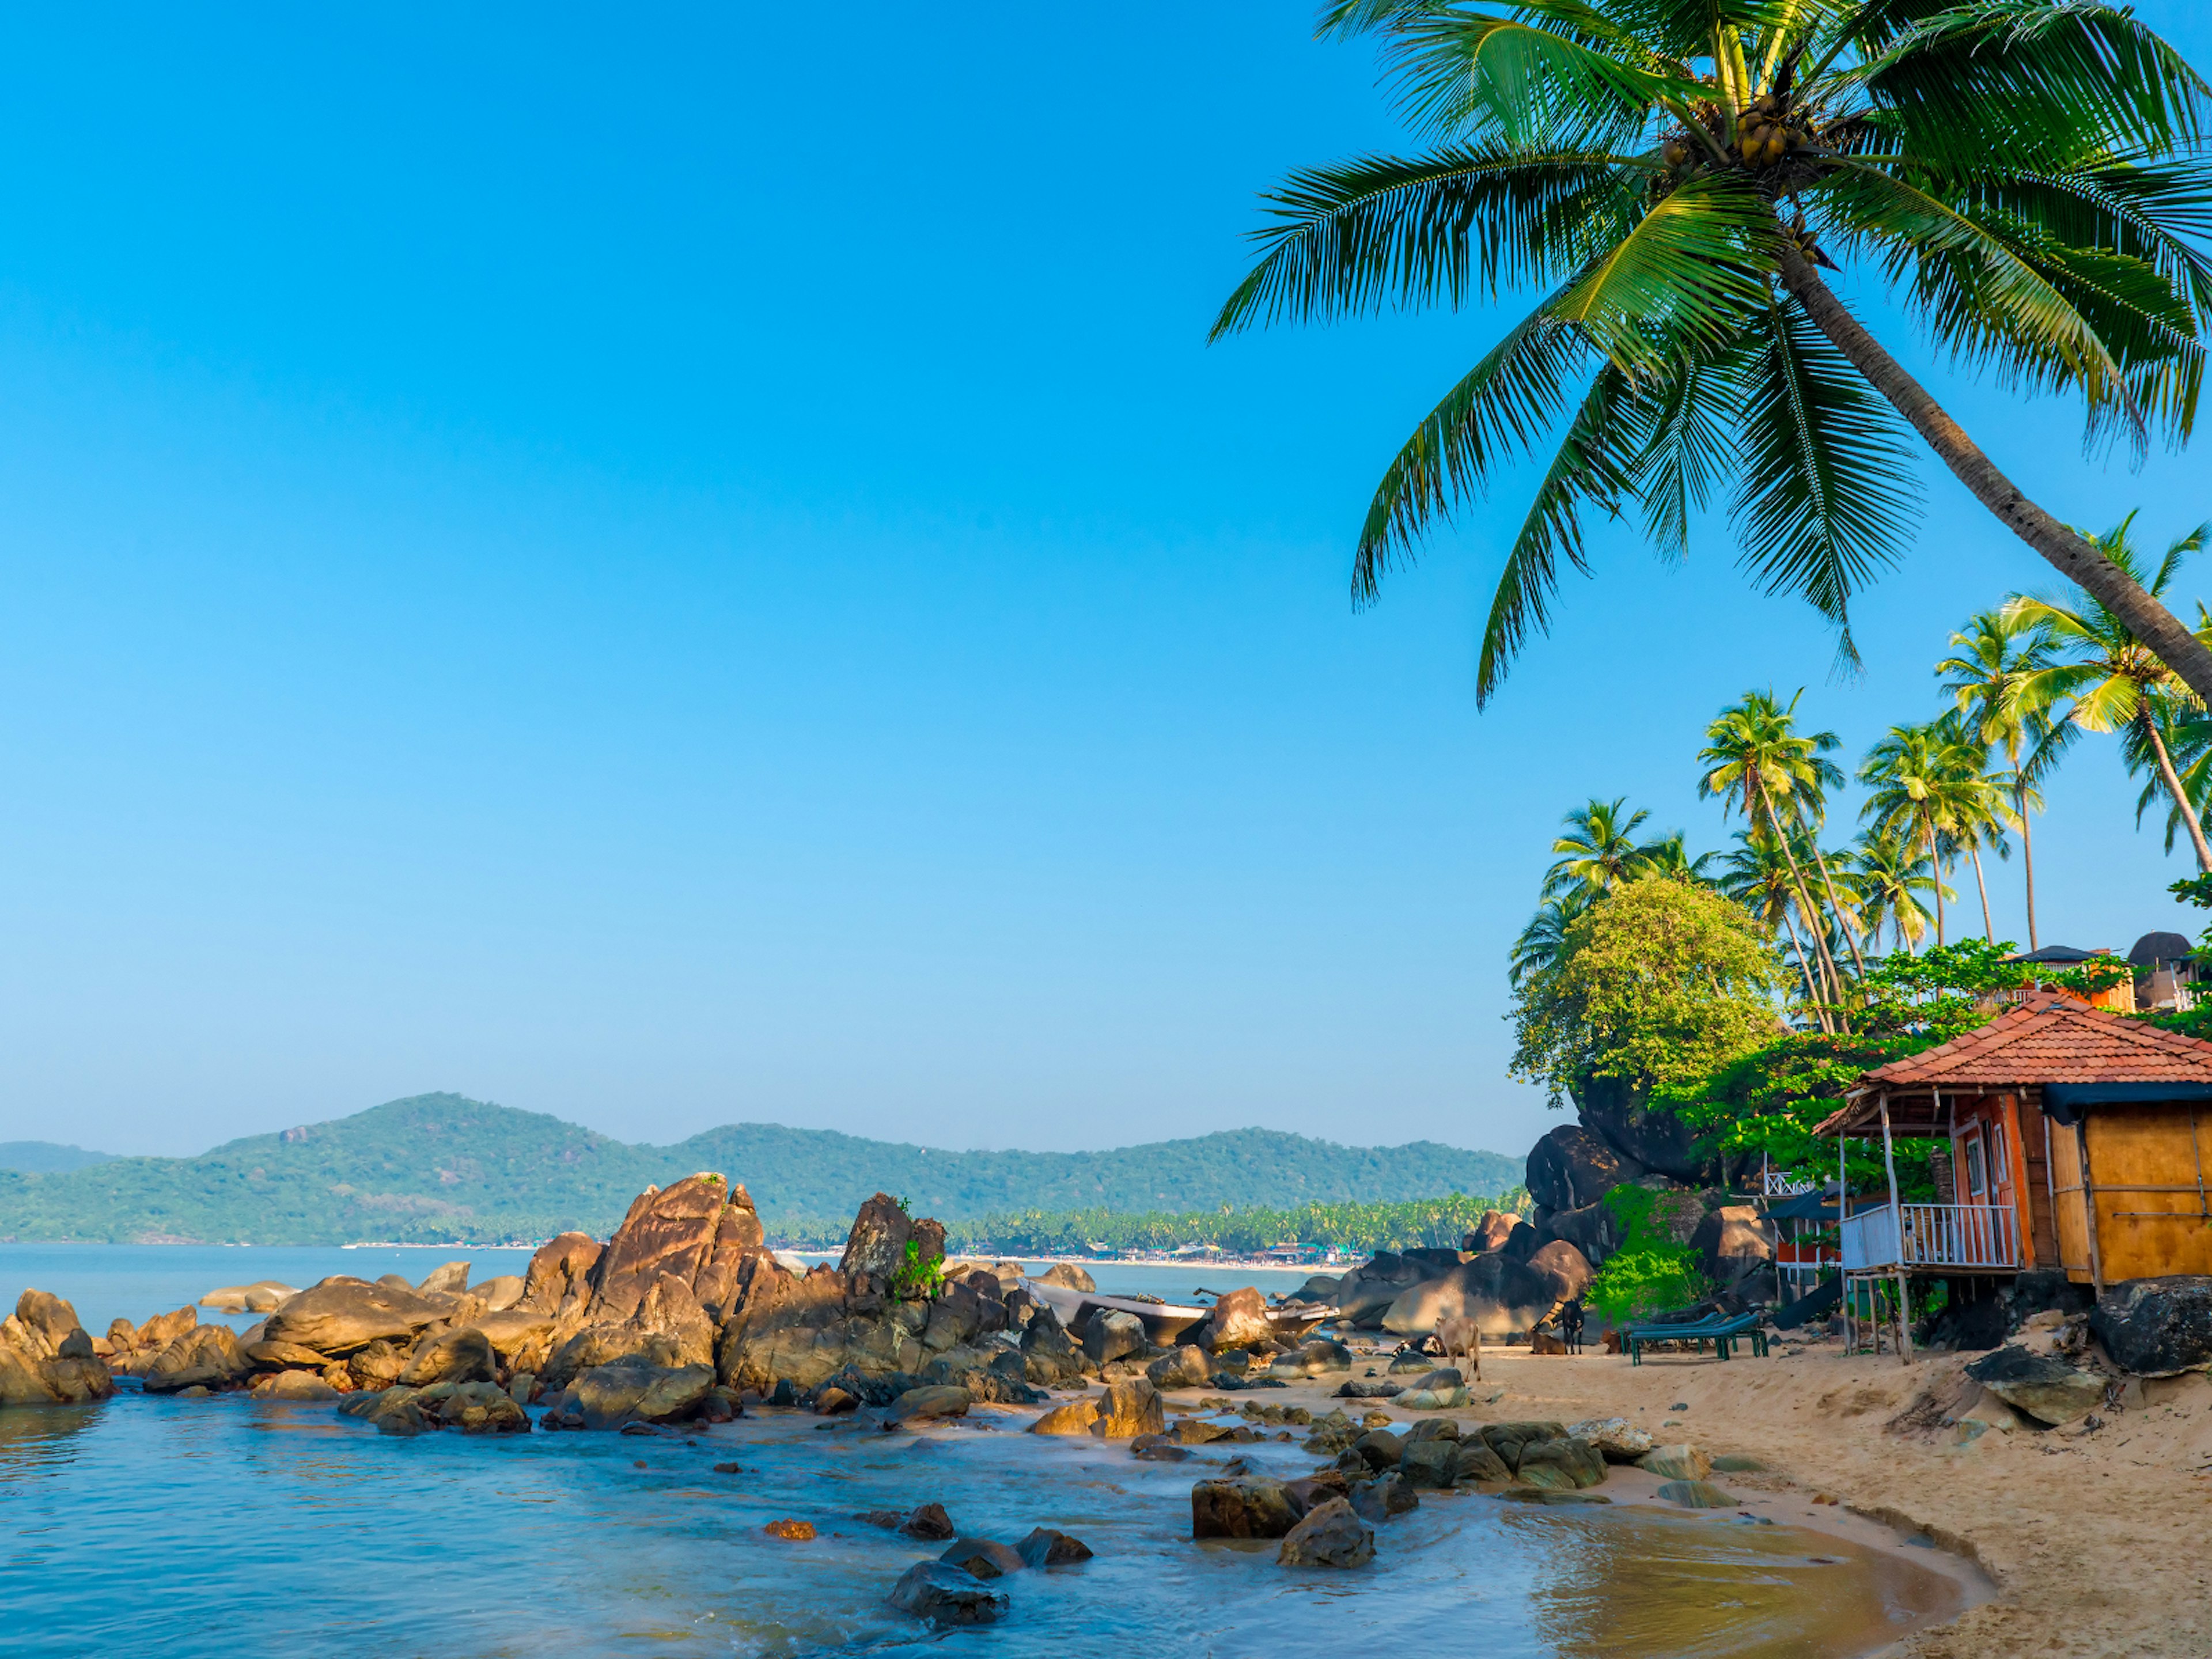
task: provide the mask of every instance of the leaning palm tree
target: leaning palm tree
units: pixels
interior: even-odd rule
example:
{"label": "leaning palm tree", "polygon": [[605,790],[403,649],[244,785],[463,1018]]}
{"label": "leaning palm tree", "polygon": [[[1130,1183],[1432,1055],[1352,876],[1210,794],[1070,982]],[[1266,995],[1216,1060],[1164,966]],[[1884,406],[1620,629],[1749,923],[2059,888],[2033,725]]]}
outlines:
{"label": "leaning palm tree", "polygon": [[1950,637],[1954,651],[1935,668],[1960,714],[1971,720],[1984,749],[2004,755],[2013,812],[2021,831],[2025,882],[2027,927],[2031,951],[2038,947],[2032,814],[2040,805],[2039,781],[2057,763],[2079,728],[2051,718],[2050,702],[2033,694],[2029,677],[2053,662],[2049,631],[1999,611],[1979,613]]}
{"label": "leaning palm tree", "polygon": [[1626,796],[1607,801],[1595,798],[1564,815],[1562,832],[1553,842],[1551,850],[1559,856],[1548,870],[1540,892],[1548,899],[1577,890],[1592,896],[1608,891],[1620,882],[1640,873],[1651,849],[1634,841],[1634,832],[1650,817],[1648,810],[1628,811]]}
{"label": "leaning palm tree", "polygon": [[1876,940],[1885,921],[1890,926],[1898,947],[1911,954],[1929,927],[1929,911],[1919,902],[1919,895],[1934,893],[1939,904],[1943,895],[1929,860],[1918,848],[1899,835],[1869,830],[1859,836],[1852,861],[1853,876],[1862,896],[1862,920]]}
{"label": "leaning palm tree", "polygon": [[1848,660],[1851,595],[1905,550],[1916,515],[1907,424],[1996,517],[2212,698],[2212,652],[2092,544],[2033,503],[1826,286],[1819,270],[1846,259],[1886,280],[1938,355],[2021,391],[2078,393],[2094,441],[2190,435],[2212,325],[2212,264],[2200,252],[2207,176],[2196,155],[2212,88],[2125,7],[2089,0],[1334,0],[1322,14],[1324,35],[1376,34],[1407,114],[1434,147],[1413,157],[1374,155],[1294,173],[1272,195],[1257,264],[1223,307],[1213,337],[1279,319],[1307,321],[1535,289],[1542,297],[1435,405],[1382,476],[1358,543],[1352,586],[1362,601],[1436,524],[1565,423],[1500,576],[1480,647],[1476,695],[1486,702],[1530,634],[1547,629],[1563,561],[1589,574],[1581,517],[1635,507],[1662,556],[1680,556],[1696,513],[1724,488],[1748,574],[1761,587],[1804,596],[1833,623]]}
{"label": "leaning palm tree", "polygon": [[[1763,825],[1774,836],[1797,882],[1805,915],[1818,914],[1796,861],[1790,831],[1813,817],[1809,804],[1841,781],[1841,773],[1825,756],[1838,745],[1833,732],[1800,734],[1794,726],[1794,713],[1802,691],[1784,708],[1770,691],[1748,692],[1739,703],[1724,708],[1707,729],[1705,746],[1698,751],[1700,798],[1717,798],[1741,811],[1753,829]],[[1833,1000],[1842,1001],[1842,980],[1821,927],[1813,931],[1826,986]],[[1827,890],[1831,905],[1838,905],[1832,884]]]}
{"label": "leaning palm tree", "polygon": [[[2202,872],[2212,872],[2212,844],[2172,761],[2162,736],[2162,706],[2176,703],[2189,710],[2203,708],[2206,700],[2179,678],[2164,651],[2151,647],[2125,618],[2090,592],[2078,606],[2017,594],[2007,603],[2004,614],[2045,629],[2067,659],[2036,672],[2026,682],[2035,697],[2054,702],[2068,699],[2064,719],[2089,732],[2123,732],[2130,745],[2130,769],[2150,769],[2162,783],[2190,836]],[[2148,592],[2163,597],[2186,559],[2212,538],[2212,522],[2176,538],[2148,578]],[[2141,581],[2143,560],[2132,541],[2132,512],[2112,530],[2094,539],[2106,559]],[[2199,630],[2212,639],[2212,623]]]}
{"label": "leaning palm tree", "polygon": [[[2191,812],[2201,830],[2212,817],[2212,718],[2198,711],[2187,714],[2169,703],[2162,705],[2154,713],[2158,731]],[[2136,800],[2136,817],[2138,827],[2155,805],[2165,809],[2163,849],[2171,854],[2178,837],[2184,833],[2185,816],[2158,775],[2148,741],[2135,726],[2124,739],[2124,755],[2130,774],[2148,773]]]}

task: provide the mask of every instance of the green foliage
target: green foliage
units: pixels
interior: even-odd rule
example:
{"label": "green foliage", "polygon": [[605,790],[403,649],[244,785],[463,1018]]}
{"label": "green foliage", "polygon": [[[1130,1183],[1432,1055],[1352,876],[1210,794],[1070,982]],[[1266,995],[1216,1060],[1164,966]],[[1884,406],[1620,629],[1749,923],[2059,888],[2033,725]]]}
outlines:
{"label": "green foliage", "polygon": [[910,1193],[914,1208],[944,1218],[1098,1206],[1124,1212],[1178,1206],[1407,1200],[1436,1192],[1500,1190],[1519,1177],[1517,1160],[1421,1141],[1392,1148],[1350,1147],[1257,1128],[1100,1152],[948,1152],[769,1124],[726,1125],[672,1146],[631,1146],[548,1116],[438,1093],[392,1103],[346,1118],[234,1142],[197,1158],[119,1158],[69,1173],[27,1175],[0,1170],[0,1239],[319,1244],[369,1241],[489,1243],[537,1239],[571,1228],[605,1237],[642,1188],[716,1170],[744,1184],[773,1234],[800,1229],[842,1242],[857,1204],[875,1191]]}
{"label": "green foliage", "polygon": [[948,1226],[947,1246],[965,1254],[1037,1256],[1080,1254],[1099,1244],[1115,1253],[1171,1250],[1186,1245],[1212,1245],[1229,1254],[1251,1255],[1286,1241],[1361,1254],[1415,1248],[1455,1248],[1488,1209],[1525,1214],[1531,1205],[1527,1192],[1517,1187],[1495,1199],[1461,1194],[1406,1202],[1309,1204],[1283,1209],[1259,1206],[1180,1213],[1119,1213],[1099,1209],[1054,1214],[1038,1212],[991,1217]]}
{"label": "green foliage", "polygon": [[921,1301],[938,1295],[944,1287],[944,1261],[941,1256],[923,1257],[920,1243],[911,1238],[905,1244],[902,1262],[892,1276],[889,1291],[896,1301]]}
{"label": "green foliage", "polygon": [[2008,1006],[2006,993],[2032,989],[2063,989],[2084,1000],[2128,978],[2132,970],[2122,958],[2106,956],[2069,968],[2006,961],[2019,947],[2011,940],[1992,944],[1969,939],[1917,955],[1896,953],[1871,969],[1859,985],[1855,1021],[1865,1032],[1911,1036],[1919,1041],[1906,1054],[1947,1041],[1988,1022]]}
{"label": "green foliage", "polygon": [[1701,1301],[1712,1289],[1693,1251],[1654,1222],[1660,1195],[1646,1188],[1630,1184],[1614,1188],[1603,1200],[1620,1224],[1622,1243],[1597,1273],[1584,1292],[1584,1303],[1612,1322],[1620,1323]]}
{"label": "green foliage", "polygon": [[1549,965],[1526,976],[1515,991],[1513,1074],[1547,1085],[1556,1105],[1576,1079],[1588,1075],[1648,1080],[1660,1087],[1689,1084],[1771,1036],[1778,1026],[1773,1000],[1785,979],[1779,958],[1751,916],[1711,891],[1668,877],[1656,876],[1620,885],[1567,924],[1560,950]]}

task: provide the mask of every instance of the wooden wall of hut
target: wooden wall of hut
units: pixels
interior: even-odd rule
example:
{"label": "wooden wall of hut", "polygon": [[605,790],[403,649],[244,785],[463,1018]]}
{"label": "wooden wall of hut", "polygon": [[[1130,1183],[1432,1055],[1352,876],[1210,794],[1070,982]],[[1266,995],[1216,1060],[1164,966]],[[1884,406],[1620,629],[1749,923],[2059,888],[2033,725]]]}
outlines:
{"label": "wooden wall of hut", "polygon": [[[2084,1113],[2088,1180],[2084,1183],[2081,1148],[2084,1133],[2052,1121],[2047,1125],[2051,1182],[2056,1204],[2059,1258],[2074,1282],[2090,1283],[2097,1267],[2106,1285],[2132,1279],[2212,1273],[2212,1206],[2208,1206],[2201,1142],[2212,1112],[2202,1103],[2094,1105]],[[2094,1194],[2094,1251],[2084,1188]]]}

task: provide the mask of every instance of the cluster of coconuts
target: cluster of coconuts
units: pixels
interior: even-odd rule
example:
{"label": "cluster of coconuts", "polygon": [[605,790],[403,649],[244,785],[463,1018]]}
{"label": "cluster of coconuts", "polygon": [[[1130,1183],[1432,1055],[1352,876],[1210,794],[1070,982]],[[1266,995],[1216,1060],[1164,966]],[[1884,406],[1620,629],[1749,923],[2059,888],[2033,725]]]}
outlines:
{"label": "cluster of coconuts", "polygon": [[1764,167],[1779,161],[1790,151],[1802,147],[1807,140],[1799,130],[1784,124],[1783,105],[1770,95],[1755,100],[1745,112],[1738,127],[1738,149],[1745,162],[1754,167]]}

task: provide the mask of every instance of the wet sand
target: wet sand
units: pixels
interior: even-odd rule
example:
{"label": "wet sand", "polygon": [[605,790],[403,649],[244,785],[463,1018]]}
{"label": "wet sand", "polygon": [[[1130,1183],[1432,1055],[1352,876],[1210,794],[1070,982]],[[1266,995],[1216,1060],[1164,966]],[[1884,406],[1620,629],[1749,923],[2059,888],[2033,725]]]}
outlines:
{"label": "wet sand", "polygon": [[[2013,1659],[2013,1656],[2206,1656],[2212,1642],[2212,1382],[2198,1375],[2148,1385],[2128,1408],[2105,1413],[2102,1429],[1992,1431],[1963,1446],[1940,1419],[1961,1392],[1967,1355],[1848,1357],[1832,1342],[1767,1358],[1650,1358],[1639,1367],[1618,1356],[1531,1357],[1525,1350],[1486,1350],[1466,1421],[1623,1416],[1664,1441],[1687,1440],[1714,1454],[1749,1454],[1767,1466],[1765,1473],[1714,1477],[1755,1512],[1931,1559],[1949,1553],[1971,1605],[1899,1643],[1891,1651],[1931,1659]],[[1243,1396],[1323,1407],[1332,1389],[1315,1386]],[[1615,1472],[1605,1490],[1618,1499],[1635,1489],[1626,1472]],[[1405,1422],[1430,1413],[1389,1411]]]}

